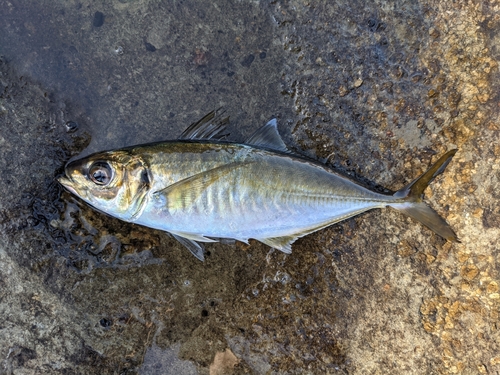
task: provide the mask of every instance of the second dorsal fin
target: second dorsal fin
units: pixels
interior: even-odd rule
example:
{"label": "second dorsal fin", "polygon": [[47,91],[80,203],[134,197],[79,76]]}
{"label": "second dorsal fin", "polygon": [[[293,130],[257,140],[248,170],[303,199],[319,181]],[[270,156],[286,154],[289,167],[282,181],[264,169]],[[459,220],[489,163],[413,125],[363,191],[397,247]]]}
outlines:
{"label": "second dorsal fin", "polygon": [[272,119],[266,124],[260,128],[247,139],[245,143],[249,145],[263,147],[281,151],[284,152],[289,152],[289,151],[278,132],[276,119]]}
{"label": "second dorsal fin", "polygon": [[180,135],[178,139],[183,140],[187,140],[214,139],[219,140],[226,137],[229,133],[226,133],[226,126],[229,121],[229,117],[223,117],[225,111],[219,109],[212,111],[196,122],[192,124]]}

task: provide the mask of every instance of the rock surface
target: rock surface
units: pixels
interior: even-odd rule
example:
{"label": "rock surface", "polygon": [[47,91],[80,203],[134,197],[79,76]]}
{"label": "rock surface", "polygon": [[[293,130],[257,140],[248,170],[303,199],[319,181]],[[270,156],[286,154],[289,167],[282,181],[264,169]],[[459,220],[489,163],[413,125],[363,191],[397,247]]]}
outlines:
{"label": "rock surface", "polygon": [[[110,2],[26,2],[0,0],[0,192],[0,374],[331,374],[492,374],[500,371],[499,322],[500,165],[499,116],[500,2],[427,0],[309,2],[294,0],[282,2],[181,1],[169,2],[122,0]],[[202,264],[165,233],[120,222],[93,211],[60,188],[54,180],[72,156],[131,144],[175,138],[185,127],[209,111],[223,105],[231,119],[231,140],[242,140],[275,115],[286,143],[295,151],[321,161],[378,191],[395,190],[412,180],[447,149],[460,148],[446,172],[426,192],[427,200],[456,230],[462,243],[449,244],[422,226],[391,210],[373,211],[298,240],[289,256],[257,243],[208,245],[207,260]]]}

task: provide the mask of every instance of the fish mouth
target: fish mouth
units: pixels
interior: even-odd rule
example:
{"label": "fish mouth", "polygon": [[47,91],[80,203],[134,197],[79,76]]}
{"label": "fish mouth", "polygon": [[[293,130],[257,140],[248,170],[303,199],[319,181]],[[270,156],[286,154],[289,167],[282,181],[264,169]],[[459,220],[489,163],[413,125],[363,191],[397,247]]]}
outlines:
{"label": "fish mouth", "polygon": [[65,188],[72,193],[78,196],[78,194],[75,188],[75,183],[69,178],[65,176],[63,176],[58,178],[57,177],[57,181]]}

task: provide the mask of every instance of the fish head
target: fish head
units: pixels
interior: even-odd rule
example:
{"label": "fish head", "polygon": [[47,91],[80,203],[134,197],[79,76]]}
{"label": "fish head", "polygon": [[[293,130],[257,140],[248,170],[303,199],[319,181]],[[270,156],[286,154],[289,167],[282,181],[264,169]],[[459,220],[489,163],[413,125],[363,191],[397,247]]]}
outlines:
{"label": "fish head", "polygon": [[69,162],[65,168],[65,175],[57,180],[69,191],[100,211],[130,222],[140,211],[146,195],[150,188],[150,179],[149,168],[140,158],[125,151],[111,151],[91,155],[85,158]]}

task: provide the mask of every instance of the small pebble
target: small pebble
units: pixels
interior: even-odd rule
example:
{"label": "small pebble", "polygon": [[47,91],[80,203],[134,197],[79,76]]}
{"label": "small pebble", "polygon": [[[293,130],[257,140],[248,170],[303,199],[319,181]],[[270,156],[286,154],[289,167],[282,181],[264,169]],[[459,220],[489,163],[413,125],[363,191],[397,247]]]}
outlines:
{"label": "small pebble", "polygon": [[105,16],[104,15],[102,12],[98,11],[96,11],[94,15],[93,22],[93,26],[96,27],[100,27],[103,25]]}

